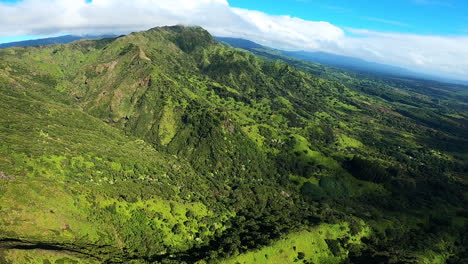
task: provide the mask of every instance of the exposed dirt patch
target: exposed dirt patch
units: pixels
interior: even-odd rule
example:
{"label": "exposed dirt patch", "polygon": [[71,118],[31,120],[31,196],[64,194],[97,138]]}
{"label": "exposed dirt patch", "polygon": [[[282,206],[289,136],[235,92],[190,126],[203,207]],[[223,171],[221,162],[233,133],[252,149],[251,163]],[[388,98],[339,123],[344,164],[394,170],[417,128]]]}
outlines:
{"label": "exposed dirt patch", "polygon": [[144,51],[140,48],[139,53],[139,57],[142,59],[149,61],[151,61],[151,59],[147,57]]}
{"label": "exposed dirt patch", "polygon": [[2,172],[0,172],[0,180],[14,180],[17,179],[13,176],[9,176]]}
{"label": "exposed dirt patch", "polygon": [[235,127],[230,120],[227,119],[223,121],[224,126],[230,133],[234,133],[235,129]]}

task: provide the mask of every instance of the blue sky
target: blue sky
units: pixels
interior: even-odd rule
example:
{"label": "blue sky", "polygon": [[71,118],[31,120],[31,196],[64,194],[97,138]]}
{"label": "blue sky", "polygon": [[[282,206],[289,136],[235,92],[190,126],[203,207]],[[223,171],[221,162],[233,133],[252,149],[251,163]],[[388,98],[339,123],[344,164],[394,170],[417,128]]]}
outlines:
{"label": "blue sky", "polygon": [[468,34],[468,0],[462,0],[349,0],[269,0],[229,0],[230,6],[262,11],[274,15],[289,15],[299,17],[308,20],[316,20],[327,21],[344,28],[363,28],[377,31],[443,35]]}
{"label": "blue sky", "polygon": [[[344,28],[364,28],[378,31],[441,35],[468,35],[468,0],[378,0],[374,1],[364,0],[249,0],[228,0],[230,6],[261,11],[273,15],[288,15],[298,17],[306,20],[327,21]],[[0,0],[0,2],[13,4],[23,0]],[[20,40],[31,37],[18,36]],[[0,42],[5,42],[1,38]]]}
{"label": "blue sky", "polygon": [[91,35],[106,34],[124,34],[148,29],[152,27],[178,24],[202,26],[214,35],[221,36],[245,38],[270,47],[289,50],[323,51],[406,68],[415,71],[446,77],[468,80],[468,0],[271,0],[113,0],[0,0],[0,43],[28,39],[71,34]]}
{"label": "blue sky", "polygon": [[[262,11],[271,15],[288,15],[314,21],[328,21],[344,29],[351,28],[360,28],[383,32],[394,32],[433,35],[468,35],[468,0],[379,0],[375,1],[363,0],[247,0],[228,0],[229,4],[233,7]],[[37,35],[28,35],[24,36],[16,36],[0,37],[0,43],[9,41],[29,39],[43,36]],[[0,2],[13,5],[24,0],[0,0]],[[81,0],[89,3],[93,0]]]}

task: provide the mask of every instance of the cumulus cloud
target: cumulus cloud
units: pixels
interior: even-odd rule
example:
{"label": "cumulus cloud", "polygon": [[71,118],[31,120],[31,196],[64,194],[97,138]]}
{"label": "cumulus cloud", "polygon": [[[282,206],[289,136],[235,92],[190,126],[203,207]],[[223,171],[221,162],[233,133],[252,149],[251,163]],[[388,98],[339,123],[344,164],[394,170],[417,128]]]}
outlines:
{"label": "cumulus cloud", "polygon": [[327,22],[320,22],[310,21],[288,16],[272,16],[261,12],[235,8],[233,12],[239,16],[245,23],[251,24],[251,30],[247,31],[242,28],[230,32],[231,35],[236,36],[242,35],[249,39],[256,41],[262,44],[287,49],[300,49],[311,50],[322,49],[336,43],[344,37],[344,31],[341,29]]}
{"label": "cumulus cloud", "polygon": [[262,12],[231,7],[226,0],[93,0],[90,4],[83,0],[26,0],[13,4],[0,4],[0,36],[23,35],[43,35],[67,33],[76,34],[105,34],[109,33],[120,34],[147,29],[156,26],[180,24],[203,26],[214,35],[246,38],[264,45],[289,50],[318,50],[332,52],[419,70],[427,72],[453,74],[460,78],[468,78],[468,59],[468,37],[451,37],[423,36],[403,34],[387,34],[363,30],[347,29],[351,34],[346,34],[344,30],[328,22],[309,21],[289,16],[274,16]]}
{"label": "cumulus cloud", "polygon": [[13,6],[0,3],[0,35],[23,34],[41,35],[62,32],[80,34],[113,33],[126,33],[158,26],[178,24],[199,25],[204,27],[216,35],[239,37],[243,37],[266,44],[284,48],[320,49],[321,43],[334,42],[345,34],[341,29],[326,22],[313,22],[287,16],[271,16],[261,12],[235,8],[231,8],[226,0],[132,0],[95,0],[90,3],[77,0],[26,0]]}

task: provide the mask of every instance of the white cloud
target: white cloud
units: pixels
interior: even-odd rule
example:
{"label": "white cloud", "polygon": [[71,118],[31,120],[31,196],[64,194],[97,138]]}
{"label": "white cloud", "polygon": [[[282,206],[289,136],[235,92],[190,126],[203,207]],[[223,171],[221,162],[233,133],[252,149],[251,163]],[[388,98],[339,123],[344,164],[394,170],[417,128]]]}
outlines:
{"label": "white cloud", "polygon": [[125,33],[147,29],[156,26],[182,24],[203,26],[215,35],[246,38],[271,47],[293,50],[319,50],[354,56],[368,60],[402,66],[412,69],[419,69],[426,72],[451,74],[467,79],[468,73],[468,37],[452,37],[424,36],[404,34],[387,34],[362,30],[351,30],[351,34],[346,34],[344,30],[327,22],[309,21],[289,16],[273,16],[261,12],[230,7],[226,0],[97,0],[87,4],[84,0],[25,0],[14,5],[0,4],[0,36],[23,35],[41,35],[67,33],[78,34]]}
{"label": "white cloud", "polygon": [[273,16],[261,12],[235,8],[232,11],[239,16],[244,22],[251,25],[251,30],[247,31],[242,28],[238,28],[236,32],[231,32],[232,35],[236,36],[242,35],[247,38],[261,43],[261,44],[288,49],[318,49],[335,43],[344,37],[344,31],[341,29],[327,22],[319,22],[309,21],[298,18],[287,16]]}
{"label": "white cloud", "polygon": [[359,37],[346,37],[342,44],[338,49],[340,53],[366,59],[372,61],[396,65],[428,73],[468,79],[468,36],[453,37],[431,36],[408,34],[386,33],[382,33],[365,30],[348,29]]}

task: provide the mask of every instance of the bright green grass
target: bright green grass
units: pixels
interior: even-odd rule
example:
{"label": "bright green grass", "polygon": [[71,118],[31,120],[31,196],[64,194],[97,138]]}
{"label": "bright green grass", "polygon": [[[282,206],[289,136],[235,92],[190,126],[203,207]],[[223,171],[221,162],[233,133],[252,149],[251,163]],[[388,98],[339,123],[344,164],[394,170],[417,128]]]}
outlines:
{"label": "bright green grass", "polygon": [[353,148],[358,149],[363,147],[363,145],[360,141],[353,138],[347,136],[343,134],[341,134],[337,136],[337,143],[340,148]]}
{"label": "bright green grass", "polygon": [[312,150],[309,148],[310,144],[307,139],[302,136],[298,135],[294,135],[296,142],[295,146],[293,150],[297,152],[301,152],[304,153],[304,158],[308,160],[314,161],[317,164],[322,165],[328,168],[333,169],[341,169],[341,167],[336,160],[333,159],[328,157],[324,156],[321,152]]}
{"label": "bright green grass", "polygon": [[[116,199],[99,200],[98,205],[100,208],[112,211],[119,218],[119,225],[134,225],[133,217],[140,212],[144,212],[144,215],[153,216],[146,219],[149,225],[158,230],[163,239],[162,243],[168,247],[174,247],[185,250],[189,249],[192,244],[202,244],[208,241],[216,232],[220,233],[227,228],[223,223],[228,220],[230,216],[226,215],[218,219],[214,218],[215,214],[202,203],[184,203],[172,201],[151,199],[153,200],[138,201],[134,203],[123,202]],[[174,226],[177,226],[177,230],[175,230]]]}
{"label": "bright green grass", "polygon": [[270,246],[264,247],[259,250],[246,253],[233,258],[222,261],[221,263],[226,264],[281,264],[294,263],[298,261],[299,252],[305,253],[304,259],[312,263],[321,264],[337,264],[346,258],[348,251],[341,246],[338,252],[333,253],[327,244],[326,239],[333,240],[349,236],[348,244],[360,244],[361,237],[370,236],[370,229],[364,227],[361,232],[352,237],[349,232],[349,228],[346,222],[341,224],[323,224],[305,231],[290,234],[284,238],[275,242]]}
{"label": "bright green grass", "polygon": [[319,181],[318,179],[314,177],[306,178],[294,175],[290,175],[289,178],[292,181],[294,181],[298,183],[299,187],[303,185],[304,183],[309,182],[315,185],[319,185]]}
{"label": "bright green grass", "polygon": [[261,147],[263,146],[265,139],[259,132],[259,125],[252,125],[254,126],[242,127],[242,129],[249,137],[249,138]]}
{"label": "bright green grass", "polygon": [[163,111],[162,116],[159,127],[159,132],[160,140],[162,145],[166,145],[169,144],[174,137],[176,133],[177,127],[174,115],[174,111],[171,105],[169,104],[165,106]]}
{"label": "bright green grass", "polygon": [[64,252],[41,250],[24,250],[12,249],[10,250],[4,250],[3,253],[0,249],[0,257],[3,256],[4,260],[8,262],[15,263],[42,264],[98,264],[101,262],[99,261],[88,258],[84,259],[71,252]]}

